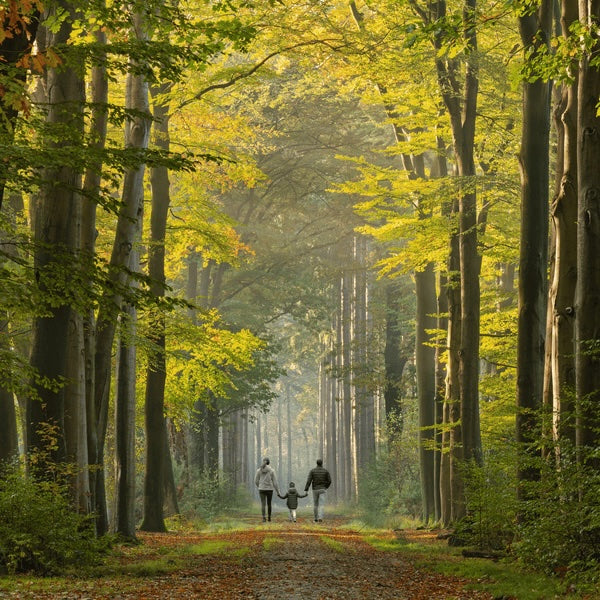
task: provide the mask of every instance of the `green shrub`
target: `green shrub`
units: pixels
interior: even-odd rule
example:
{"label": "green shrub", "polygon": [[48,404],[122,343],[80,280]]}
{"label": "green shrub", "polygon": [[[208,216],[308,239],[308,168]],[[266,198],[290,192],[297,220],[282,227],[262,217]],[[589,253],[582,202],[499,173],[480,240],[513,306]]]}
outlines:
{"label": "green shrub", "polygon": [[192,480],[185,490],[184,495],[180,503],[180,509],[189,518],[211,519],[220,514],[237,507],[250,505],[252,501],[248,492],[241,486],[236,490],[232,492],[230,482],[228,482],[225,474],[205,470],[198,478]]}
{"label": "green shrub", "polygon": [[467,515],[461,522],[457,523],[454,535],[465,545],[470,545],[483,550],[501,550],[509,546],[514,536],[517,506],[516,499],[516,471],[513,466],[514,456],[497,451],[493,454],[488,455],[483,465],[478,465],[474,462],[465,465],[463,469]]}
{"label": "green shrub", "polygon": [[513,548],[517,555],[527,564],[545,572],[566,575],[588,581],[600,581],[600,473],[593,467],[585,468],[575,460],[575,451],[569,452],[563,444],[561,455],[561,469],[556,469],[553,464],[542,464],[542,473],[539,481],[531,482],[528,492],[529,501],[524,503],[519,524],[519,537]]}
{"label": "green shrub", "polygon": [[361,519],[369,526],[382,526],[399,515],[413,517],[419,514],[421,506],[419,482],[417,478],[410,476],[409,470],[405,469],[399,470],[396,457],[386,454],[382,454],[367,468],[359,476],[359,502],[358,506]]}
{"label": "green shrub", "polygon": [[0,483],[0,568],[8,573],[33,572],[46,575],[58,572],[66,567],[88,565],[97,562],[101,544],[95,537],[92,519],[76,513],[68,501],[63,489],[53,483],[35,481],[27,478],[17,468],[3,471]]}

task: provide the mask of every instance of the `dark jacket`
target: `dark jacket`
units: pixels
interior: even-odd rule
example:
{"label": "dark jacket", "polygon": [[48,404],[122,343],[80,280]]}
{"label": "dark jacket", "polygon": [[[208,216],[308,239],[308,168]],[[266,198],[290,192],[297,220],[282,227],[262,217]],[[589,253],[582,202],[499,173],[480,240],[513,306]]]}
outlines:
{"label": "dark jacket", "polygon": [[307,496],[307,494],[300,494],[295,487],[290,487],[285,495],[281,496],[282,499],[287,499],[286,505],[290,509],[297,509],[298,505],[298,498],[302,498]]}
{"label": "dark jacket", "polygon": [[331,477],[327,469],[321,466],[318,466],[310,470],[308,477],[305,487],[305,491],[307,491],[312,483],[313,490],[320,489],[326,489],[330,487],[331,483]]}

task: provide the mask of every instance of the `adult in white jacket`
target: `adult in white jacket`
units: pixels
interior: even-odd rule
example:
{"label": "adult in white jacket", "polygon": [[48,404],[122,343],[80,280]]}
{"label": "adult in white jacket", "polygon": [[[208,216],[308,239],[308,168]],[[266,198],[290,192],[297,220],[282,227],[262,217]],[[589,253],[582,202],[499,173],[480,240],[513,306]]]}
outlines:
{"label": "adult in white jacket", "polygon": [[279,488],[274,469],[270,466],[270,462],[269,458],[264,458],[261,467],[257,470],[255,478],[255,483],[258,489],[261,502],[261,508],[263,523],[267,520],[271,522],[272,502],[273,490],[279,494]]}

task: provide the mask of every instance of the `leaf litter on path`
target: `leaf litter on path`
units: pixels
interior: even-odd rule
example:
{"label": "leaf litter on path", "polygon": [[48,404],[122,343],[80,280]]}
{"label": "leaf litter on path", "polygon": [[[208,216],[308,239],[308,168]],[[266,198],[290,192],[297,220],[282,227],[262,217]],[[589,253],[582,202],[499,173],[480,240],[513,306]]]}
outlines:
{"label": "leaf litter on path", "polygon": [[266,526],[257,522],[257,527],[239,531],[212,533],[196,533],[140,534],[141,546],[123,547],[117,574],[105,574],[94,578],[88,577],[48,580],[38,585],[34,579],[29,586],[25,578],[18,592],[0,590],[0,599],[41,600],[180,600],[188,599],[217,600],[241,599],[336,600],[390,599],[405,600],[492,600],[491,594],[465,589],[467,581],[417,568],[406,553],[379,551],[364,540],[361,533],[343,527],[342,521],[334,520],[319,524],[286,522],[282,518]]}

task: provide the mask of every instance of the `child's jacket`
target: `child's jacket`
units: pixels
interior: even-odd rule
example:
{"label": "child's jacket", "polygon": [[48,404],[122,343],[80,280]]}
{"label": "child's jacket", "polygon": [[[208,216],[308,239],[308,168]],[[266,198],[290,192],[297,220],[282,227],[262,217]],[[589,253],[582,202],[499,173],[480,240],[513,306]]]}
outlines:
{"label": "child's jacket", "polygon": [[301,494],[298,491],[295,487],[290,487],[285,495],[282,496],[282,499],[287,499],[286,505],[290,509],[297,509],[298,505],[298,498],[302,498],[307,496],[307,493]]}

